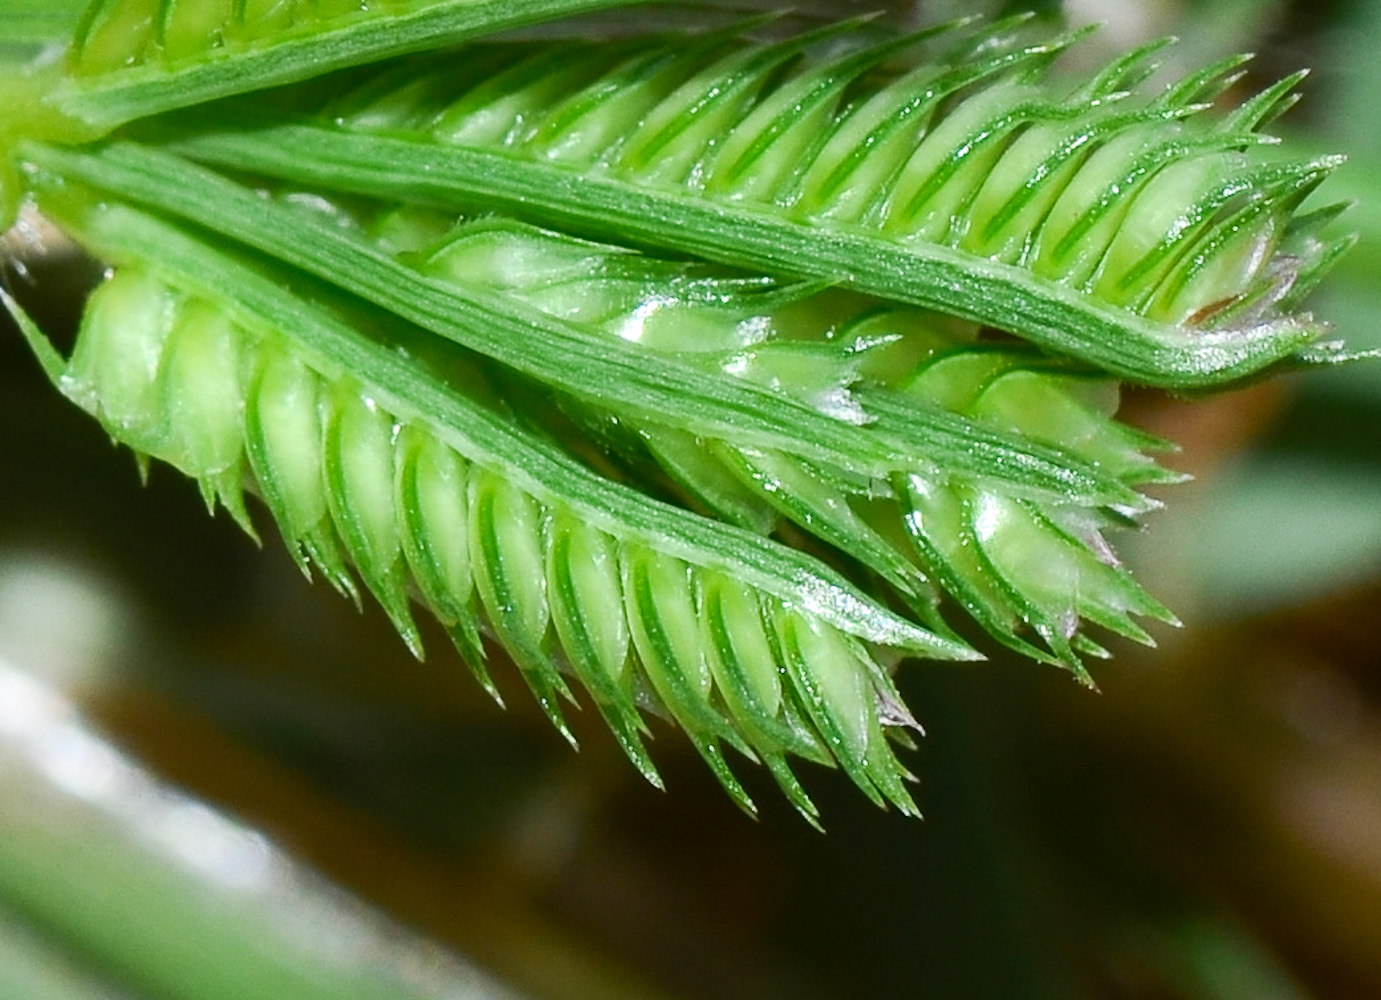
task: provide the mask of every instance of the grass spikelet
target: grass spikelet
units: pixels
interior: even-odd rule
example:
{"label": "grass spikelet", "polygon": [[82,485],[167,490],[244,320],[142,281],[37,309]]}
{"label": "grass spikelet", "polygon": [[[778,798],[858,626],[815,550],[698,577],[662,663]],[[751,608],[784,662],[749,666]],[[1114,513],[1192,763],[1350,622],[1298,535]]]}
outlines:
{"label": "grass spikelet", "polygon": [[[652,38],[609,68],[609,53],[557,42],[540,54],[525,46],[517,68],[476,84],[441,62],[385,71],[380,80],[407,78],[406,91],[372,81],[323,105],[304,104],[299,120],[258,126],[244,109],[225,132],[199,122],[179,138],[175,148],[208,161],[323,187],[379,194],[386,191],[457,210],[482,203],[554,223],[781,273],[812,276],[991,324],[1134,381],[1178,387],[1210,386],[1252,373],[1309,346],[1327,329],[1306,314],[1282,310],[1280,242],[1300,202],[1341,162],[1335,157],[1269,164],[1255,150],[1269,139],[1256,131],[1288,105],[1300,76],[1291,77],[1215,120],[1204,110],[1239,73],[1240,59],[1225,60],[1150,96],[1130,92],[1160,46],[1147,46],[1071,88],[1053,75],[1049,65],[1078,35],[1041,39],[1019,31],[969,26],[876,43],[874,34],[837,28],[769,44],[716,36],[712,44]],[[535,95],[561,92],[556,73],[590,80],[565,100],[538,100]],[[409,113],[405,96],[425,91],[427,109]],[[1290,271],[1311,271],[1321,259],[1314,251]],[[502,59],[491,46],[465,59]]]}
{"label": "grass spikelet", "polygon": [[[237,423],[242,441],[235,469],[261,496],[300,562],[347,591],[362,583],[420,654],[407,594],[412,593],[458,636],[463,656],[471,660],[480,628],[512,657],[544,710],[569,739],[560,702],[570,699],[572,678],[585,687],[631,759],[650,780],[660,781],[646,751],[638,700],[648,697],[684,729],[736,802],[753,811],[724,751],[764,760],[799,810],[814,822],[816,812],[786,764],[791,755],[844,766],[903,811],[915,811],[900,782],[906,773],[880,735],[889,692],[867,643],[881,641],[943,656],[972,656],[965,648],[898,620],[821,566],[772,542],[663,506],[596,476],[508,422],[487,405],[406,364],[394,348],[404,346],[444,367],[460,363],[396,327],[391,345],[367,338],[324,305],[308,305],[284,291],[265,264],[227,256],[152,218],[121,207],[65,205],[64,223],[100,252],[137,261],[155,247],[178,250],[179,269],[135,263],[118,268],[96,296],[71,359],[54,381],[101,420],[114,437],[161,461],[185,462],[187,427],[170,433],[164,403],[182,395],[170,382],[188,371],[175,361],[214,313],[219,334],[234,339],[237,364],[220,375],[241,396],[212,435],[219,450],[226,427]],[[231,480],[192,461],[182,467],[220,491]],[[827,736],[812,719],[852,719],[849,727]],[[30,340],[46,355],[41,334],[17,312]],[[131,371],[121,341],[135,348],[142,363]],[[814,637],[781,645],[780,630]],[[231,510],[242,504],[237,494],[217,494]],[[827,701],[848,693],[846,708]]]}
{"label": "grass spikelet", "polygon": [[103,133],[129,120],[222,97],[313,78],[325,73],[546,20],[639,2],[635,0],[368,0],[108,0],[93,0],[79,23],[67,51],[63,74],[46,97],[50,112],[89,133]]}
{"label": "grass spikelet", "polygon": [[[69,45],[0,81],[9,111],[0,126],[0,223],[28,201],[112,270],[92,295],[73,351],[61,354],[5,291],[3,300],[53,384],[134,453],[142,476],[155,459],[180,469],[251,535],[271,518],[300,569],[358,603],[376,602],[419,658],[426,616],[435,618],[478,683],[497,699],[492,660],[509,660],[556,731],[573,744],[572,706],[593,705],[640,774],[661,786],[648,743],[659,718],[682,733],[741,809],[756,810],[737,774],[742,760],[761,764],[809,823],[819,814],[793,768],[799,759],[840,769],[876,804],[916,813],[898,752],[919,728],[892,675],[903,658],[980,659],[950,628],[961,610],[971,633],[1091,682],[1084,660],[1109,656],[1101,632],[1151,644],[1146,620],[1175,621],[1119,561],[1108,539],[1160,505],[1142,490],[1178,480],[1155,457],[1171,446],[1116,419],[1122,382],[1201,392],[1286,368],[1353,359],[1304,308],[1305,297],[1352,241],[1331,231],[1344,206],[1310,204],[1341,158],[1280,156],[1265,129],[1298,100],[1299,73],[1229,105],[1248,60],[1231,55],[1150,90],[1169,41],[1153,41],[1072,79],[1059,64],[1088,30],[1050,34],[1035,18],[965,19],[899,35],[869,16],[790,34],[786,20],[704,17],[702,30],[592,37],[575,21],[523,39],[485,35],[639,0],[92,0]],[[25,14],[25,40],[52,37]]]}
{"label": "grass spikelet", "polygon": [[[672,357],[693,358],[697,367],[760,381],[826,410],[854,412],[864,434],[922,425],[940,408],[1059,455],[1066,468],[1087,464],[1126,487],[1177,480],[1148,454],[1167,445],[1115,421],[1116,384],[1070,373],[1031,351],[978,343],[976,329],[921,310],[892,306],[849,293],[779,285],[765,278],[652,258],[487,217],[457,226],[435,241],[403,239],[429,272],[494,288],[609,337],[626,339]],[[1047,491],[1004,470],[932,448],[927,463],[885,482],[846,476],[788,454],[692,435],[623,413],[622,426],[644,438],[655,461],[715,515],[770,530],[783,517],[881,575],[923,619],[934,621],[935,584],[949,592],[1001,641],[1041,659],[1051,655],[1084,676],[1071,641],[1086,616],[1124,635],[1149,640],[1128,613],[1172,621],[1169,612],[1139,589],[1103,539],[1103,529],[1144,508],[1144,497],[1114,513],[1098,503],[1079,505],[1066,493]],[[912,499],[926,496],[932,508],[940,491],[965,510],[989,510],[988,521],[1021,523],[1001,536],[1040,535],[1045,556],[1065,565],[1067,592],[1080,594],[1078,608],[1043,579],[1038,559],[1002,559],[1011,546],[983,537],[1004,567],[1005,586],[985,602],[974,598],[995,565],[974,563],[962,548],[978,539],[972,516],[938,529]],[[435,216],[403,209],[371,224],[396,239],[402,231],[433,232]],[[566,398],[562,411],[596,434],[608,414],[595,403]],[[1050,652],[1041,654],[1019,636],[1022,630],[1037,634]],[[956,531],[960,544],[933,536],[936,530]]]}

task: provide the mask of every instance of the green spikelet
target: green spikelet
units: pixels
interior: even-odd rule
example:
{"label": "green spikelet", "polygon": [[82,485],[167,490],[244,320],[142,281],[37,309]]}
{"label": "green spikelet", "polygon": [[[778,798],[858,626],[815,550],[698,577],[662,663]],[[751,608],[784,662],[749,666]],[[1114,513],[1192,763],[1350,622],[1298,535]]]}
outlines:
{"label": "green spikelet", "polygon": [[630,6],[639,0],[368,0],[100,0],[92,0],[68,48],[63,75],[48,96],[51,110],[87,132],[99,133],[136,118],[239,93],[312,78],[328,72],[541,21],[616,6]]}
{"label": "green spikelet", "polygon": [[[928,442],[923,463],[883,479],[853,476],[788,454],[694,434],[636,411],[612,411],[588,397],[564,399],[563,410],[597,433],[617,422],[623,451],[641,446],[702,505],[727,520],[769,532],[783,516],[879,574],[929,627],[943,628],[933,603],[936,584],[958,599],[999,640],[1037,659],[1054,658],[1085,677],[1077,652],[1104,653],[1077,630],[1083,618],[1140,641],[1150,641],[1131,615],[1174,618],[1132,581],[1101,533],[1150,505],[1129,487],[1176,480],[1143,452],[1166,445],[1112,421],[1117,389],[1108,382],[1070,375],[1032,352],[975,344],[975,329],[918,310],[886,306],[855,295],[776,285],[767,278],[660,260],[490,217],[436,236],[446,221],[429,212],[362,210],[358,218],[316,198],[308,203],[287,192],[280,200],[309,207],[416,263],[423,273],[444,278],[460,292],[480,285],[613,340],[631,341],[658,355],[690,360],[699,369],[756,381],[859,424],[860,436],[933,425],[939,409],[974,418],[966,425],[1012,434],[1025,450],[1051,447],[1055,466],[1095,470],[1128,493],[1080,505],[1063,485],[1020,473],[1021,451],[983,453],[971,434],[960,449]],[[1036,561],[1005,558],[1022,531],[1044,536],[1047,553],[1067,564],[1068,592],[1046,585]],[[979,542],[973,519],[980,508],[1004,526],[1020,518],[1022,527]],[[938,492],[962,515],[942,519],[934,512]],[[1019,499],[1037,514],[1030,518],[1001,505]],[[1043,653],[1020,636],[1023,630],[1049,649]],[[531,387],[515,386],[514,395],[538,399]]]}
{"label": "green spikelet", "polygon": [[[651,501],[592,474],[471,396],[451,388],[459,361],[399,327],[391,345],[370,340],[325,308],[293,299],[270,273],[223,254],[152,218],[116,206],[75,210],[63,223],[109,257],[143,259],[158,246],[180,265],[120,267],[94,296],[71,359],[52,371],[63,392],[98,417],[116,439],[193,475],[232,512],[243,513],[238,483],[252,483],[305,569],[319,572],[348,593],[359,583],[379,602],[416,653],[421,651],[407,595],[412,591],[457,637],[457,645],[487,688],[493,686],[477,653],[481,628],[513,658],[543,709],[569,739],[562,704],[572,698],[571,678],[587,690],[629,756],[650,780],[660,781],[643,745],[645,726],[637,707],[644,702],[677,721],[740,806],[754,808],[730,769],[726,749],[765,761],[797,808],[813,822],[816,810],[788,768],[789,755],[841,766],[873,797],[914,813],[901,768],[885,736],[899,699],[875,657],[880,643],[930,655],[972,657],[965,647],[905,623],[808,558],[768,541]],[[194,392],[216,402],[204,436],[170,418],[170,408]],[[219,355],[236,361],[227,367],[184,364],[189,348],[202,351],[208,332],[231,342]],[[396,354],[395,346],[443,365],[450,377],[428,376]],[[42,357],[52,352],[24,316],[17,314]]]}
{"label": "green spikelet", "polygon": [[1215,113],[1245,60],[1227,57],[1152,93],[1145,85],[1166,42],[1148,44],[1072,81],[1054,65],[1084,32],[1044,36],[1033,18],[955,22],[900,37],[866,18],[764,42],[762,20],[669,35],[592,39],[562,25],[540,42],[484,39],[498,30],[631,3],[609,0],[93,0],[64,56],[0,82],[11,109],[0,129],[0,223],[28,200],[111,268],[64,357],[2,289],[0,295],[52,382],[139,459],[173,464],[251,534],[265,509],[300,568],[355,601],[376,600],[414,655],[423,655],[421,621],[434,616],[479,684],[497,698],[490,656],[501,650],[563,737],[571,705],[592,704],[638,771],[661,785],[647,745],[653,716],[679,729],[739,806],[754,811],[734,758],[761,763],[808,822],[819,820],[793,761],[838,767],[876,804],[917,812],[897,750],[919,729],[891,673],[902,659],[979,659],[949,628],[961,609],[978,635],[1091,682],[1083,661],[1108,655],[1098,630],[1150,644],[1144,620],[1175,621],[1118,560],[1107,538],[1158,506],[1142,489],[1178,479],[1154,458],[1170,446],[1116,420],[1121,381],[1204,391],[1279,368],[1348,359],[1303,300],[1350,242],[1329,232],[1342,207],[1301,208],[1340,160],[1268,155],[1265,127],[1294,103],[1301,73]]}
{"label": "green spikelet", "polygon": [[723,377],[620,339],[612,339],[475,283],[439,278],[414,261],[395,258],[331,218],[316,218],[155,149],[132,143],[113,143],[84,153],[31,144],[25,149],[38,183],[55,187],[77,180],[203,224],[321,277],[437,334],[550,385],[628,415],[639,414],[698,433],[781,450],[864,476],[885,475],[939,458],[1007,477],[1000,467],[1067,496],[1119,497],[1134,506],[1136,495],[1109,478],[1026,448],[1020,438],[997,437],[968,423],[932,414],[924,426],[897,425],[861,434],[856,424],[750,379]]}
{"label": "green spikelet", "polygon": [[[427,245],[437,220],[431,213],[401,210],[371,224],[401,249],[411,249],[427,271],[460,283],[480,283],[609,337],[626,339],[717,372],[756,380],[862,424],[862,434],[922,424],[939,408],[1058,452],[1065,467],[1093,467],[1125,487],[1177,480],[1145,452],[1168,445],[1112,420],[1118,398],[1115,383],[1067,373],[1034,352],[977,343],[975,329],[917,309],[898,308],[847,293],[775,286],[771,280],[656,259],[494,218],[464,224]],[[793,456],[704,437],[623,415],[619,427],[636,433],[658,464],[716,515],[769,531],[782,516],[880,574],[924,617],[930,616],[931,580],[957,598],[995,637],[1021,651],[1045,658],[1018,634],[1033,631],[1059,661],[1082,672],[1072,641],[1089,652],[1102,653],[1077,631],[1084,617],[1140,641],[1150,641],[1128,614],[1174,619],[1135,585],[1103,538],[1102,530],[1149,506],[1139,495],[1116,511],[1071,502],[1070,497],[974,464],[973,457],[931,453],[932,462],[883,482],[842,476]],[[610,417],[592,403],[567,398],[562,407],[598,434]],[[1037,553],[1064,568],[1052,588]],[[1017,554],[1023,537],[1032,554]]]}
{"label": "green spikelet", "polygon": [[[1078,36],[1038,39],[1004,24],[990,29],[954,28],[899,42],[842,27],[766,45],[733,38],[654,40],[611,64],[610,52],[565,43],[515,50],[493,75],[477,83],[450,70],[456,56],[392,67],[321,108],[303,107],[316,119],[247,130],[194,127],[177,148],[207,160],[324,187],[397,194],[459,209],[480,204],[777,273],[812,276],[997,326],[1136,382],[1183,387],[1210,385],[1247,375],[1315,344],[1326,327],[1294,308],[1290,288],[1330,261],[1347,240],[1321,244],[1301,257],[1281,251],[1299,204],[1340,162],[1338,157],[1282,162],[1259,155],[1260,127],[1293,102],[1296,74],[1215,121],[1204,114],[1209,102],[1236,77],[1237,58],[1210,67],[1153,96],[1129,92],[1150,70],[1157,45],[1132,52],[1072,90],[1051,74],[1050,62]],[[578,78],[590,81],[564,100],[547,100]],[[488,49],[462,57],[477,62],[497,57]]]}

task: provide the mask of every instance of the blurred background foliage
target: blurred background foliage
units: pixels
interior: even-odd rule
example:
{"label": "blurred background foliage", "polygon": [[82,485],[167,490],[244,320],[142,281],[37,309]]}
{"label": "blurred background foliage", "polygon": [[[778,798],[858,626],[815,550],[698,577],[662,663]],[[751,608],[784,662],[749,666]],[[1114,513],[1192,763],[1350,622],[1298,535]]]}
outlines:
{"label": "blurred background foliage", "polygon": [[[156,467],[146,487],[90,420],[50,392],[16,335],[0,337],[0,997],[77,998],[498,997],[746,1000],[920,997],[1182,1000],[1347,1000],[1381,995],[1381,362],[1287,378],[1199,402],[1133,392],[1128,417],[1183,444],[1174,464],[1197,478],[1166,493],[1169,508],[1124,547],[1142,577],[1187,623],[1150,652],[1120,644],[1091,695],[1061,673],[999,658],[984,665],[907,664],[900,682],[930,733],[913,759],[924,823],[878,812],[834,773],[808,775],[829,833],[813,833],[752,773],[765,815],[755,823],[735,811],[682,739],[660,726],[654,751],[671,791],[644,786],[595,718],[576,719],[583,750],[572,755],[510,677],[506,713],[485,699],[433,633],[427,663],[410,661],[381,615],[306,584],[275,542],[258,553],[225,518],[207,519],[191,483]],[[1352,159],[1323,193],[1359,201],[1347,219],[1364,237],[1312,303],[1358,348],[1381,344],[1381,5],[1363,0],[1071,0],[1039,5],[1045,16],[1108,22],[1086,49],[1117,52],[1149,36],[1179,34],[1173,60],[1188,66],[1236,49],[1257,52],[1247,87],[1311,65],[1305,100],[1279,127],[1293,149],[1343,150]],[[173,795],[235,815],[278,866],[249,903],[140,827]],[[152,797],[132,805],[117,787],[105,805],[35,754],[34,678],[44,692],[71,692],[92,729],[109,737]],[[33,261],[29,297],[49,328],[73,324],[90,264],[59,258]],[[1003,5],[937,0],[891,9],[901,24]],[[314,901],[292,920],[318,939],[284,953],[284,911]],[[877,7],[877,3],[813,0],[794,9],[827,17]],[[373,981],[345,968],[377,952]]]}

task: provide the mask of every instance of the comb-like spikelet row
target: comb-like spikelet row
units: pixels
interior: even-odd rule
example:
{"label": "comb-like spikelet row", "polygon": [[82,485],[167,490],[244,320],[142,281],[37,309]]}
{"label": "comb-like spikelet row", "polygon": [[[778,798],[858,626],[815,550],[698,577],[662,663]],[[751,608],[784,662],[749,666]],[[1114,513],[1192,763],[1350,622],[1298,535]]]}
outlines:
{"label": "comb-like spikelet row", "polygon": [[914,810],[884,728],[909,720],[889,680],[865,644],[802,609],[744,585],[727,565],[699,565],[644,531],[613,532],[593,525],[580,512],[530,489],[499,461],[470,461],[423,419],[400,419],[358,381],[336,377],[277,333],[256,331],[213,299],[184,290],[152,270],[132,267],[118,270],[92,297],[80,336],[60,383],[70,397],[99,418],[118,442],[180,468],[252,532],[241,492],[246,481],[262,496],[303,570],[316,570],[344,593],[357,596],[352,567],[415,652],[421,644],[409,607],[410,592],[437,616],[485,688],[494,691],[483,661],[481,626],[510,654],[553,722],[567,734],[559,706],[571,674],[588,690],[629,756],[652,781],[659,780],[643,745],[639,704],[664,712],[681,725],[737,802],[753,808],[723,758],[726,746],[765,763],[803,814],[816,813],[785,761],[788,754],[843,766],[875,800]]}
{"label": "comb-like spikelet row", "polygon": [[34,180],[42,186],[81,182],[215,229],[285,263],[295,265],[394,314],[549,385],[622,414],[813,458],[854,476],[877,477],[930,465],[1014,481],[1077,501],[1142,505],[1145,501],[1113,477],[1015,435],[997,433],[935,410],[910,422],[879,422],[863,434],[856,423],[754,381],[711,372],[621,339],[613,339],[476,283],[431,275],[415,261],[396,258],[334,221],[299,212],[228,178],[149,146],[116,141],[94,151],[72,151],[32,145],[26,150]]}
{"label": "comb-like spikelet row", "polygon": [[[394,27],[403,22],[458,9],[499,6],[486,0],[242,0],[95,0],[86,12],[69,49],[68,64],[73,73],[86,76],[143,66],[175,67],[194,60],[229,58],[256,45],[273,45],[300,39],[318,39],[342,28]],[[376,44],[382,47],[387,40],[381,37]]]}
{"label": "comb-like spikelet row", "polygon": [[0,83],[0,223],[27,199],[113,270],[90,301],[74,351],[65,358],[0,289],[49,378],[140,457],[170,462],[253,535],[245,491],[260,496],[301,568],[355,599],[371,593],[419,656],[418,607],[437,617],[481,685],[495,695],[485,651],[503,649],[555,727],[571,740],[561,704],[583,687],[636,767],[653,783],[646,713],[682,728],[733,799],[753,809],[725,754],[761,761],[808,821],[818,814],[788,763],[792,756],[842,768],[874,802],[915,812],[895,750],[916,726],[885,667],[899,656],[976,659],[944,621],[947,598],[1000,644],[1088,679],[1081,657],[1106,655],[1090,628],[1150,642],[1138,618],[1174,619],[1133,581],[1103,536],[1157,506],[1140,488],[1177,479],[1151,457],[1167,445],[1117,421],[1118,381],[1207,390],[1282,365],[1348,358],[1300,304],[1349,241],[1327,234],[1341,207],[1299,208],[1340,159],[1266,155],[1263,127],[1294,103],[1298,73],[1219,113],[1208,112],[1242,78],[1244,58],[1227,58],[1150,93],[1162,42],[1131,51],[1074,82],[1054,65],[1084,32],[1042,37],[1034,19],[964,20],[899,37],[868,17],[784,38],[779,24],[706,14],[702,31],[592,39],[573,24],[522,42],[477,37],[636,0],[93,0],[66,54]]}
{"label": "comb-like spikelet row", "polygon": [[[1103,536],[1105,528],[1126,525],[1118,512],[1015,496],[987,483],[956,477],[899,476],[892,484],[908,539],[938,582],[993,635],[1011,647],[1043,660],[1044,654],[1021,641],[1021,629],[1033,630],[1056,659],[1090,683],[1078,660],[1079,652],[1101,657],[1108,654],[1081,629],[1083,620],[1148,645],[1152,639],[1132,619],[1133,614],[1173,623],[1176,618],[1134,581]],[[981,422],[1016,428],[1034,439],[1066,447],[1096,464],[1122,468],[1139,483],[1178,479],[1146,460],[1138,448],[1163,448],[1163,444],[1114,421],[1106,384],[1044,370],[1028,354],[979,349],[944,352],[920,363],[909,377],[905,392],[948,405]]]}
{"label": "comb-like spikelet row", "polygon": [[31,92],[21,87],[17,96],[44,109],[30,118],[33,134],[65,134],[93,138],[131,120],[236,94],[292,82],[306,81],[330,72],[563,16],[654,0],[127,0],[92,0],[77,26],[62,63],[43,69],[41,89]]}
{"label": "comb-like spikelet row", "polygon": [[[878,88],[860,85],[898,46],[892,42],[824,59],[801,58],[809,37],[762,47],[735,40],[658,46],[619,59],[605,47],[562,45],[509,58],[507,66],[477,84],[445,62],[424,76],[409,70],[403,92],[374,83],[332,108],[344,126],[414,130],[440,142],[482,148],[608,173],[636,184],[696,191],[713,200],[743,202],[814,223],[863,227],[893,241],[938,243],[1017,265],[1148,317],[1180,323],[1231,302],[1243,310],[1278,283],[1271,252],[1299,201],[1332,169],[1333,161],[1263,165],[1242,152],[1260,141],[1254,130],[1292,103],[1293,76],[1213,125],[1197,128],[1189,121],[1236,78],[1237,59],[1199,71],[1149,102],[1128,100],[1123,89],[1147,68],[1144,59],[1126,59],[1072,93],[1054,96],[1044,76],[1051,57],[1071,40],[1023,45],[985,34]],[[390,110],[407,107],[411,120],[390,119]]]}
{"label": "comb-like spikelet row", "polygon": [[[598,230],[604,220],[675,249],[805,273],[964,315],[1085,357],[1120,375],[1160,384],[1202,384],[1241,376],[1314,341],[1324,328],[1290,309],[1347,242],[1314,239],[1320,219],[1294,217],[1300,203],[1339,163],[1338,157],[1281,162],[1253,152],[1268,140],[1256,130],[1293,104],[1297,73],[1215,120],[1201,114],[1239,75],[1240,59],[1223,60],[1147,98],[1130,90],[1153,68],[1154,44],[1119,59],[1072,91],[1053,81],[1049,64],[1076,36],[1031,42],[1017,26],[1005,24],[987,29],[953,28],[897,41],[838,26],[768,45],[727,34],[606,44],[490,45],[392,66],[314,111],[326,126],[291,125],[260,135],[187,135],[179,148],[210,160],[330,186],[377,192],[383,184],[423,200],[453,205],[490,202]],[[959,293],[925,271],[940,265],[1003,294]],[[1098,343],[1118,324],[1126,327],[1123,345]],[[1183,336],[1186,325],[1213,334],[1197,342]],[[776,259],[787,242],[806,259]],[[286,141],[299,150],[291,160],[274,153]],[[657,218],[657,233],[637,228],[647,214]],[[1008,306],[1015,289],[1032,301]]]}
{"label": "comb-like spikelet row", "polygon": [[[776,289],[768,281],[636,255],[615,247],[573,240],[505,220],[486,219],[464,224],[416,252],[425,270],[462,282],[487,285],[607,336],[633,340],[654,351],[695,359],[706,368],[752,378],[823,407],[889,426],[918,421],[925,413],[914,404],[942,408],[1051,447],[1112,475],[1128,486],[1175,480],[1140,450],[1164,445],[1113,420],[1117,393],[1112,383],[1062,374],[1031,353],[974,343],[975,330],[916,309],[890,307],[856,296],[826,291]],[[994,635],[1027,653],[1042,656],[1017,635],[1023,624],[1035,630],[1062,663],[1080,671],[1071,640],[1088,652],[1103,652],[1077,632],[1082,617],[1144,642],[1150,638],[1130,620],[1129,613],[1174,619],[1133,582],[1101,536],[1107,514],[960,472],[915,469],[885,484],[842,478],[794,456],[691,435],[645,421],[631,424],[665,469],[719,516],[770,531],[775,515],[784,516],[876,571],[924,614],[930,579],[949,591]],[[376,237],[401,250],[422,241],[439,220],[402,211],[378,222]]]}

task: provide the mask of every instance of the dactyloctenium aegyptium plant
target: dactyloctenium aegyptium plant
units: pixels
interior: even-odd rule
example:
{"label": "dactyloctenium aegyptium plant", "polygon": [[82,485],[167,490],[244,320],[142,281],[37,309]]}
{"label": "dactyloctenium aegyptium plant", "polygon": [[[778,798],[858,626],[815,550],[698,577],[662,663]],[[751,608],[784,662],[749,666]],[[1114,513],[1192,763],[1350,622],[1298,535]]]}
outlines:
{"label": "dactyloctenium aegyptium plant", "polygon": [[1120,381],[1197,391],[1346,356],[1300,302],[1349,241],[1325,233],[1338,208],[1300,208],[1339,161],[1282,157],[1260,129],[1293,102],[1297,75],[1217,112],[1243,61],[1230,58],[1155,90],[1144,85],[1164,45],[1146,45],[1073,82],[1056,62],[1082,34],[1043,35],[1030,19],[949,24],[900,37],[862,20],[763,41],[763,21],[603,40],[576,26],[540,42],[480,36],[620,4],[615,0],[394,0],[390,2],[97,0],[79,21],[62,57],[11,70],[0,138],[0,207],[28,201],[112,269],[91,297],[74,349],[63,357],[7,295],[7,303],[54,384],[140,456],[174,464],[253,535],[246,491],[259,497],[302,567],[354,598],[368,590],[419,655],[418,608],[439,618],[478,681],[493,692],[486,657],[502,649],[563,734],[563,705],[582,687],[639,770],[660,781],[644,743],[649,712],[676,723],[739,804],[753,806],[731,772],[729,750],[764,764],[807,819],[817,815],[790,758],[841,767],[875,801],[915,811],[896,752],[917,726],[892,679],[904,659],[975,660],[989,640],[1087,679],[1084,658],[1108,656],[1092,629],[1150,641],[1139,619],[1174,620],[1116,558],[1106,535],[1157,506],[1140,489],[1177,479],[1153,457],[1170,446],[1116,420]]}

